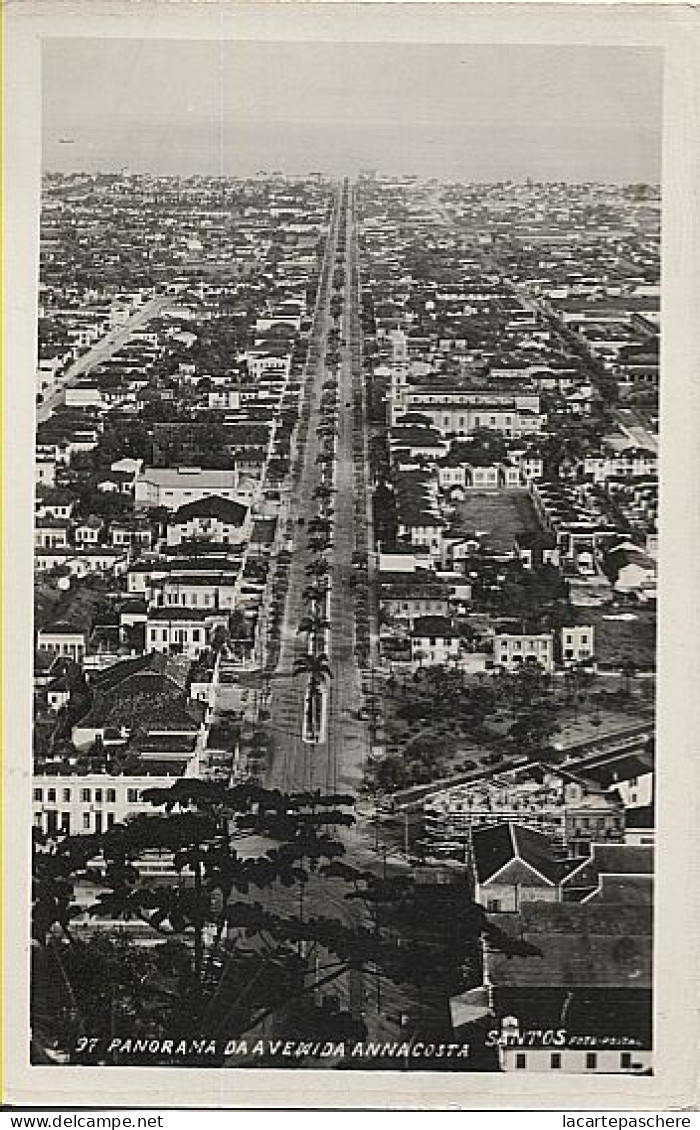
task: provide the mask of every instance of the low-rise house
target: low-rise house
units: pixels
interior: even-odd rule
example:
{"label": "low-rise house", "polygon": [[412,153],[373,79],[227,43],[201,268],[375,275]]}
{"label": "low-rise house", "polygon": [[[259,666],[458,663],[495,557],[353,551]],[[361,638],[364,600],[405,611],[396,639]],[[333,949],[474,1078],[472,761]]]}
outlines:
{"label": "low-rise house", "polygon": [[184,607],[153,607],[149,609],[146,633],[146,645],[149,650],[155,650],[168,654],[183,655],[195,660],[208,645],[212,633],[217,626],[227,627],[228,621],[228,612]]}
{"label": "low-rise house", "polygon": [[171,573],[153,584],[151,592],[151,600],[156,606],[167,607],[177,607],[232,611],[235,606],[237,587],[237,574],[227,577],[215,574],[189,572],[187,573]]}
{"label": "low-rise house", "polygon": [[453,491],[455,487],[461,487],[465,490],[496,490],[503,485],[518,485],[519,477],[517,468],[510,468],[511,476],[506,475],[504,465],[498,463],[488,464],[475,464],[467,462],[455,463],[442,462],[437,466],[438,483],[442,489]]}
{"label": "low-rise house", "polygon": [[557,544],[556,536],[550,531],[533,530],[520,532],[516,535],[514,543],[514,553],[526,569],[539,569],[546,565],[558,566],[560,561],[560,554]]}
{"label": "low-rise house", "polygon": [[397,478],[395,496],[399,539],[404,539],[413,547],[424,547],[435,562],[442,562],[442,544],[443,530],[445,523],[440,511],[437,500],[437,480],[427,473],[420,471],[408,471],[400,474]]}
{"label": "low-rise house", "polygon": [[417,617],[432,616],[448,617],[450,605],[450,587],[434,578],[419,575],[397,573],[381,575],[380,602],[382,611],[388,616],[412,623]]}
{"label": "low-rise house", "polygon": [[542,455],[537,447],[518,447],[509,449],[509,460],[518,467],[522,481],[526,483],[542,477],[544,473],[544,463]]}
{"label": "low-rise house", "polygon": [[91,514],[88,518],[76,526],[74,533],[76,545],[88,547],[97,545],[100,541],[103,528],[103,523],[101,519]]}
{"label": "low-rise house", "polygon": [[152,555],[130,562],[127,573],[127,591],[130,596],[142,596],[150,602],[152,592],[155,583],[167,575],[169,564],[163,557]]}
{"label": "low-rise house", "polygon": [[67,519],[47,517],[35,519],[34,544],[36,549],[67,549],[69,544],[68,534],[71,528],[71,522]]}
{"label": "low-rise house", "polygon": [[77,501],[76,496],[64,489],[47,487],[41,484],[37,487],[35,505],[35,511],[37,519],[44,519],[48,518],[68,520],[72,517]]}
{"label": "low-rise house", "polygon": [[571,666],[577,664],[589,664],[594,656],[595,631],[592,625],[577,624],[560,628],[560,648],[561,662],[566,666]]}
{"label": "low-rise house", "polygon": [[247,365],[248,371],[256,382],[269,375],[278,377],[285,381],[290,376],[292,359],[292,347],[288,340],[265,339],[259,342],[244,354],[244,359]]}
{"label": "low-rise house", "polygon": [[59,621],[48,627],[39,630],[37,634],[37,649],[52,653],[56,656],[69,657],[77,662],[81,661],[86,651],[87,639],[87,634],[86,630],[66,622]]}
{"label": "low-rise house", "polygon": [[521,486],[521,477],[520,470],[518,466],[509,462],[503,462],[498,465],[499,485],[507,489],[513,489]]}
{"label": "low-rise house", "polygon": [[470,857],[474,878],[474,898],[490,912],[517,912],[524,903],[530,901],[558,901],[560,897],[560,882],[567,868],[555,858],[550,838],[541,832],[510,821],[487,827],[477,827],[472,832]]}
{"label": "low-rise house", "polygon": [[152,548],[154,540],[153,526],[145,519],[137,517],[131,518],[114,520],[110,523],[109,534],[110,544],[116,548],[124,548],[133,547],[145,550]]}
{"label": "low-rise house", "polygon": [[46,698],[47,704],[52,711],[57,712],[61,710],[68,702],[71,696],[71,692],[68,680],[65,674],[61,674],[50,681],[46,687]]}
{"label": "low-rise house", "polygon": [[95,482],[96,487],[101,493],[108,494],[120,494],[129,496],[132,494],[134,485],[134,477],[131,473],[110,470],[97,476]]}
{"label": "low-rise house", "polygon": [[494,662],[511,670],[530,664],[538,665],[549,673],[554,669],[554,636],[552,632],[499,632],[494,635]]}
{"label": "low-rise house", "polygon": [[382,577],[387,574],[398,573],[409,575],[415,574],[428,575],[433,572],[433,563],[425,547],[395,547],[390,550],[380,551],[378,555],[379,561],[379,572]]}
{"label": "low-rise house", "polygon": [[419,616],[414,619],[410,634],[411,662],[419,666],[426,665],[443,665],[458,657],[459,633],[455,631],[451,619],[443,616]]}
{"label": "low-rise house", "polygon": [[241,394],[240,389],[236,384],[224,387],[213,389],[208,393],[207,402],[208,408],[215,409],[236,410],[240,407],[241,399]]}
{"label": "low-rise house", "polygon": [[124,550],[106,546],[39,549],[35,551],[35,570],[39,572],[60,568],[65,569],[68,575],[80,578],[96,573],[119,574],[126,564],[126,555]]}
{"label": "low-rise house", "polygon": [[119,624],[120,628],[127,627],[131,627],[138,624],[145,624],[147,620],[148,608],[147,600],[136,597],[124,600],[119,607]]}
{"label": "low-rise house", "polygon": [[102,409],[105,405],[102,388],[98,380],[88,376],[84,376],[71,385],[66,385],[64,396],[64,403],[67,408],[88,408]]}

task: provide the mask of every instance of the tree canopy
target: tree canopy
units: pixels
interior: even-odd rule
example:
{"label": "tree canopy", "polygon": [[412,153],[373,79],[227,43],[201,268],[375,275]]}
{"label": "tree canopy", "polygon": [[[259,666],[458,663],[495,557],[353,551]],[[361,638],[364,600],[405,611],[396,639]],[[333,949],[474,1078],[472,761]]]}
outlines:
{"label": "tree canopy", "polygon": [[[159,810],[114,826],[101,836],[47,838],[36,832],[33,857],[33,905],[35,1040],[64,1050],[73,1062],[120,1062],[118,1053],[76,1051],[81,1034],[110,1037],[126,1034],[189,1039],[254,1034],[283,1014],[287,1032],[302,1034],[310,1012],[325,1031],[336,1033],[363,1025],[338,1008],[317,1009],[319,990],[354,971],[411,988],[439,985],[445,997],[464,988],[464,971],[481,936],[510,953],[530,953],[532,948],[501,934],[463,888],[416,882],[410,873],[388,877],[351,862],[343,835],[354,825],[353,797],[315,792],[286,794],[247,782],[233,787],[184,778],[169,788],[150,789],[143,795]],[[150,879],[146,860],[171,860],[171,879]],[[83,927],[86,890],[95,892],[87,908],[91,929]],[[201,1062],[195,1053],[178,1064]]]}

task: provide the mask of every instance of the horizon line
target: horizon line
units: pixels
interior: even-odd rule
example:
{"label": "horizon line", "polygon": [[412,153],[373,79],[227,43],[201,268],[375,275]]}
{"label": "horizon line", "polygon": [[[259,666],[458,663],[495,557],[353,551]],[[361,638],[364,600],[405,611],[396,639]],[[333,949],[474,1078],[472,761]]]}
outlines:
{"label": "horizon line", "polygon": [[298,171],[279,168],[267,170],[263,169],[248,174],[191,172],[185,173],[161,173],[146,169],[131,169],[125,165],[118,168],[84,169],[73,169],[43,168],[40,176],[59,176],[64,177],[79,176],[96,177],[105,175],[127,177],[147,177],[159,180],[172,180],[243,181],[259,178],[281,176],[302,179],[320,176],[333,181],[366,178],[370,173],[374,179],[410,179],[428,183],[475,185],[551,185],[564,184],[577,186],[594,185],[619,187],[641,185],[652,188],[661,188],[663,183],[660,179],[602,180],[572,180],[568,178],[540,178],[533,176],[522,178],[507,177],[496,180],[473,180],[435,175],[431,176],[406,170],[391,173],[369,168],[359,173],[331,173],[318,168]]}

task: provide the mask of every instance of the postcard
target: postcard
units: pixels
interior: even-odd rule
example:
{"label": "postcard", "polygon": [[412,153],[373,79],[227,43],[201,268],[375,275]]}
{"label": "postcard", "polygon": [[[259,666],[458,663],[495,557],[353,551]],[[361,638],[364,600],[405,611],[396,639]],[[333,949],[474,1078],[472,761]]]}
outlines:
{"label": "postcard", "polygon": [[4,364],[6,1101],[17,1106],[128,1102],[152,1106],[696,1109],[697,768],[698,194],[698,19],[681,4],[180,4],[23,4],[6,11]]}

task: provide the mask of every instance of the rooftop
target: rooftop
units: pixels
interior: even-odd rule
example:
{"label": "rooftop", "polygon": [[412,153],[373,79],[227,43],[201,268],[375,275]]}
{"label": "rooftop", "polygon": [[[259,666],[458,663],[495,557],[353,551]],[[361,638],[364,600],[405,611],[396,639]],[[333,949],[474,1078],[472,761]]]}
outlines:
{"label": "rooftop", "polygon": [[568,869],[554,858],[549,837],[543,833],[511,822],[505,822],[488,827],[475,828],[472,835],[474,866],[480,884],[492,878],[510,862],[517,859],[537,872],[547,881],[553,884],[559,881]]}
{"label": "rooftop", "polygon": [[238,526],[242,526],[248,513],[248,507],[238,502],[218,496],[211,496],[206,498],[187,503],[176,510],[169,519],[169,525],[175,525],[188,522],[195,518],[215,518],[226,524]]}
{"label": "rooftop", "polygon": [[491,921],[507,933],[538,948],[543,956],[516,957],[490,951],[486,959],[489,982],[495,987],[512,986],[539,988],[559,987],[571,989],[620,988],[650,989],[652,984],[652,908],[649,904],[575,903],[534,902],[524,903],[518,914],[494,914]]}

